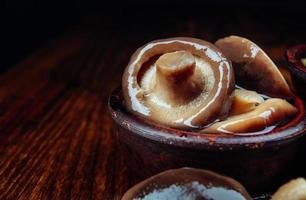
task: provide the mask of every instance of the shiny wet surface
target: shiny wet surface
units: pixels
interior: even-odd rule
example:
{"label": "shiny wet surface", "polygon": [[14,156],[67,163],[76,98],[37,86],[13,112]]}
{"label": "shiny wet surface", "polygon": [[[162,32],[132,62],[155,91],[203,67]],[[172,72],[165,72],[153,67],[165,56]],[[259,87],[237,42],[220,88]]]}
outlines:
{"label": "shiny wet surface", "polygon": [[[176,36],[185,36],[201,38],[212,42],[221,37],[232,34],[242,35],[255,41],[282,67],[286,65],[283,55],[287,47],[305,40],[304,19],[304,8],[297,11],[288,8],[288,2],[283,8],[275,8],[275,4],[268,8],[249,7],[242,9],[235,6],[211,9],[210,13],[203,12],[203,6],[185,5],[180,8],[153,6],[149,10],[154,14],[150,19],[147,6],[141,9],[131,8],[117,12],[118,5],[114,6],[116,12],[112,12],[112,16],[105,17],[101,11],[98,16],[90,17],[61,36],[52,32],[57,22],[48,23],[40,14],[34,13],[32,18],[22,18],[23,26],[19,28],[16,23],[9,23],[14,31],[8,28],[2,31],[15,36],[10,38],[2,37],[6,44],[1,64],[7,69],[1,73],[0,82],[0,181],[0,199],[115,199],[119,199],[126,190],[136,183],[124,160],[125,156],[113,135],[113,128],[107,107],[108,96],[120,83],[123,70],[136,48],[151,40]],[[49,33],[49,40],[33,47],[28,35],[34,38],[44,30]],[[14,54],[17,48],[27,49],[27,54],[16,56],[6,54]],[[304,169],[299,172],[291,170],[292,176],[306,176]],[[220,10],[220,15],[211,15],[216,9]],[[63,11],[69,13],[70,5]],[[50,13],[58,15],[54,8]],[[39,23],[32,23],[37,19],[41,19]],[[303,16],[299,20],[295,20],[299,15]],[[161,9],[160,16],[156,9]],[[45,41],[38,36],[37,40]],[[302,165],[300,162],[291,165]],[[177,16],[178,12],[185,16]],[[55,16],[50,15],[50,20]],[[32,47],[29,51],[28,46]]]}

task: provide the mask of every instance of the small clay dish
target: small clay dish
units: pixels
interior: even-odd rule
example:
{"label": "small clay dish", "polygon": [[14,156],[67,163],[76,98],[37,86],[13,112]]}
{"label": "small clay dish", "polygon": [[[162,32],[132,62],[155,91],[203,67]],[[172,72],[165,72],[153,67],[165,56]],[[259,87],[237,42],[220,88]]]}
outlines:
{"label": "small clay dish", "polygon": [[234,178],[247,188],[250,193],[255,194],[268,191],[273,191],[283,182],[296,175],[298,164],[300,160],[299,154],[302,144],[302,137],[305,133],[305,113],[303,103],[301,99],[295,96],[292,103],[299,109],[299,113],[295,117],[285,124],[266,134],[255,134],[249,133],[231,135],[223,134],[206,134],[179,130],[162,126],[137,117],[126,110],[121,88],[114,90],[110,96],[109,101],[109,107],[110,113],[115,123],[116,130],[116,134],[120,142],[122,153],[126,153],[127,163],[135,178],[134,183],[166,170],[183,167],[191,167],[211,170]]}
{"label": "small clay dish", "polygon": [[306,81],[306,68],[301,61],[302,58],[306,58],[306,44],[302,44],[289,48],[286,52],[286,57],[288,65],[289,70],[290,68],[291,73],[294,78],[295,86],[303,95],[306,95],[306,87],[305,89]]}
{"label": "small clay dish", "polygon": [[251,200],[251,197],[243,186],[238,182],[231,178],[223,176],[208,170],[189,168],[181,168],[179,169],[174,169],[163,172],[153,176],[135,185],[126,192],[122,198],[122,200],[147,199],[157,200],[158,199],[170,199],[177,200],[181,199],[192,200],[198,199],[221,200],[229,199],[242,200]]}

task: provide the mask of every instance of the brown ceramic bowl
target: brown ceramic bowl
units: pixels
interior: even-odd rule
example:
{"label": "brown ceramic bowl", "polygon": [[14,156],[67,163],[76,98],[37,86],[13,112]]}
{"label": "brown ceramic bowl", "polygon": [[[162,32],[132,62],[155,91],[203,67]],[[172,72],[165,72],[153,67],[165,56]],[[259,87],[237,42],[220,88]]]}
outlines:
{"label": "brown ceramic bowl", "polygon": [[295,86],[301,94],[305,97],[306,97],[306,86],[305,88],[306,82],[306,67],[302,64],[301,59],[302,58],[306,58],[306,44],[302,44],[289,48],[286,52],[286,57],[288,64],[288,68],[289,68],[294,79]]}
{"label": "brown ceramic bowl", "polygon": [[111,95],[109,99],[109,107],[111,115],[117,128],[116,133],[122,147],[122,152],[126,154],[127,164],[134,174],[136,178],[135,182],[142,180],[165,170],[182,167],[191,167],[211,170],[234,178],[241,183],[253,194],[268,190],[272,191],[283,182],[292,176],[296,175],[297,170],[293,164],[298,161],[303,136],[305,133],[305,119],[303,102],[297,97],[294,98],[294,104],[300,111],[298,115],[288,123],[268,134],[261,135],[247,134],[226,135],[216,134],[203,134],[178,130],[161,126],[139,118],[126,111],[121,89],[117,89]]}

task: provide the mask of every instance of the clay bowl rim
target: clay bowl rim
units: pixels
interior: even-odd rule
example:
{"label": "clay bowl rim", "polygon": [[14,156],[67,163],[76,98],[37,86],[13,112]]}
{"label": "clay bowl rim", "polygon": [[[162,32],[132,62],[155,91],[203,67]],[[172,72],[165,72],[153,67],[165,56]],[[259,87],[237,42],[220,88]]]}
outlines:
{"label": "clay bowl rim", "polygon": [[303,54],[304,55],[306,56],[306,44],[300,44],[296,45],[287,49],[285,55],[288,65],[289,69],[294,70],[295,70],[306,75],[306,67],[302,64],[301,59]]}
{"label": "clay bowl rim", "polygon": [[124,109],[124,104],[121,87],[119,87],[113,91],[108,100],[108,105],[111,116],[117,125],[143,138],[154,142],[177,147],[181,147],[191,149],[221,150],[246,149],[256,149],[273,145],[279,145],[284,143],[288,143],[297,139],[306,134],[306,122],[305,111],[302,99],[295,95],[293,97],[294,105],[299,108],[299,112],[291,121],[267,134],[255,135],[249,135],[244,133],[240,134],[238,132],[235,136],[226,134],[223,135],[219,134],[214,134],[198,133],[189,131],[185,131],[167,127],[164,127],[141,118],[137,117]]}

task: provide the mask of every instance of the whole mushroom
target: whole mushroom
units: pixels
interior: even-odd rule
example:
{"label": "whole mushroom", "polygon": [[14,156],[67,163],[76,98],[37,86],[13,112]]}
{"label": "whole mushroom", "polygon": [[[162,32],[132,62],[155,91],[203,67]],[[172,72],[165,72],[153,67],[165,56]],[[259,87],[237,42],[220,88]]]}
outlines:
{"label": "whole mushroom", "polygon": [[230,36],[217,40],[215,44],[233,63],[236,79],[239,85],[273,97],[289,99],[293,96],[288,85],[286,81],[275,64],[263,50],[257,45],[253,42],[245,38],[237,36]]}
{"label": "whole mushroom", "polygon": [[296,108],[286,101],[282,99],[275,98],[271,98],[258,105],[254,110],[241,114],[231,116],[227,119],[223,121],[217,122],[205,129],[201,132],[230,133],[243,133],[259,131],[276,124],[276,123],[293,115],[298,112],[297,108]]}
{"label": "whole mushroom", "polygon": [[181,129],[200,128],[214,121],[223,116],[228,114],[231,103],[231,99],[230,95],[234,88],[234,77],[231,64],[215,46],[205,41],[193,38],[186,38],[182,37],[159,40],[151,42],[138,49],[132,56],[127,66],[122,79],[123,93],[128,110],[138,116],[163,125]]}

